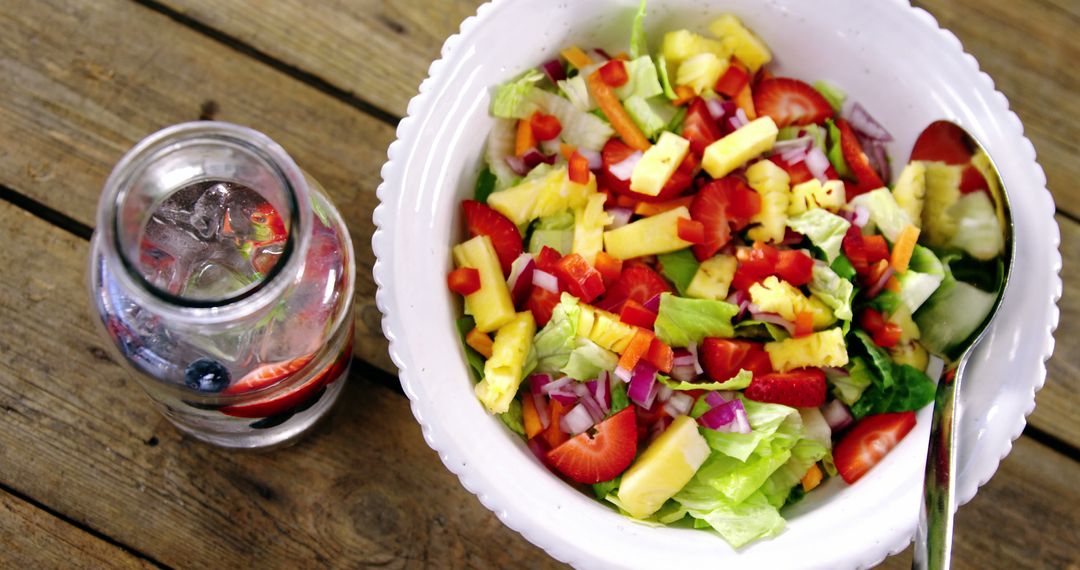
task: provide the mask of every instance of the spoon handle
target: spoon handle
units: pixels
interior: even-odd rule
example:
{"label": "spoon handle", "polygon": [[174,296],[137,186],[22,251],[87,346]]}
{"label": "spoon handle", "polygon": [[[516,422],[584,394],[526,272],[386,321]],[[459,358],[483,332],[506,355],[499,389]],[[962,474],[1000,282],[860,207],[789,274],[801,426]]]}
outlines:
{"label": "spoon handle", "polygon": [[950,569],[954,516],[956,508],[955,487],[957,408],[962,376],[968,357],[966,352],[961,358],[945,367],[941,374],[937,387],[924,482],[924,495],[915,540],[913,568],[921,570],[945,570]]}

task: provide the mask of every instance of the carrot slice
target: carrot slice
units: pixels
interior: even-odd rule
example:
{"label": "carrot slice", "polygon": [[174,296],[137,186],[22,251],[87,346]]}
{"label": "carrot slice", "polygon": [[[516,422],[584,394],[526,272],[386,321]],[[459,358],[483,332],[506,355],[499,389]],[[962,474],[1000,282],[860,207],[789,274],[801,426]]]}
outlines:
{"label": "carrot slice", "polygon": [[753,120],[757,118],[757,115],[753,100],[752,91],[749,83],[746,83],[736,96],[734,100],[738,108],[743,110],[749,120]]}
{"label": "carrot slice", "polygon": [[471,347],[486,358],[491,358],[492,354],[493,341],[489,335],[474,328],[466,336],[466,344]]}
{"label": "carrot slice", "polygon": [[889,278],[886,282],[884,289],[895,293],[900,293],[901,289],[901,285],[898,279],[894,275]]}
{"label": "carrot slice", "polygon": [[672,102],[676,106],[681,106],[685,105],[695,98],[696,94],[693,89],[688,86],[680,85],[674,88],[676,99]]}
{"label": "carrot slice", "polygon": [[823,474],[820,468],[819,468],[815,462],[810,468],[803,477],[801,481],[804,492],[808,492],[818,486],[821,482],[823,478]]}
{"label": "carrot slice", "polygon": [[548,445],[548,449],[554,449],[569,439],[568,435],[560,429],[560,421],[565,410],[561,403],[557,399],[552,399],[549,406],[550,418],[550,426],[539,435]]}
{"label": "carrot slice", "polygon": [[651,332],[641,328],[638,328],[631,340],[622,354],[618,363],[618,366],[626,370],[633,370],[637,365],[641,358],[647,354],[655,335]]}
{"label": "carrot slice", "polygon": [[600,108],[624,143],[635,149],[643,151],[648,150],[652,145],[633,121],[615,94],[612,88],[604,82],[598,70],[589,75],[586,81],[589,90]]}
{"label": "carrot slice", "polygon": [[530,120],[519,120],[517,127],[515,146],[515,155],[520,157],[531,149],[536,147],[536,140],[532,130]]}
{"label": "carrot slice", "polygon": [[694,196],[686,196],[684,197],[662,202],[651,203],[643,202],[638,203],[634,210],[634,214],[642,216],[652,216],[683,206],[689,208]]}
{"label": "carrot slice", "polygon": [[892,248],[891,259],[891,264],[894,271],[902,273],[908,269],[915,245],[920,234],[920,229],[912,225],[906,225],[897,238]]}
{"label": "carrot slice", "polygon": [[579,69],[585,68],[593,63],[589,56],[577,46],[571,46],[560,53],[570,64]]}
{"label": "carrot slice", "polygon": [[522,399],[522,416],[527,438],[531,439],[537,435],[544,431],[535,403],[533,395],[526,392]]}
{"label": "carrot slice", "polygon": [[571,157],[577,150],[575,146],[565,143],[560,143],[559,146],[560,153],[565,159],[569,161]]}
{"label": "carrot slice", "polygon": [[800,337],[808,335],[813,332],[813,313],[805,311],[796,313],[795,324],[795,336]]}

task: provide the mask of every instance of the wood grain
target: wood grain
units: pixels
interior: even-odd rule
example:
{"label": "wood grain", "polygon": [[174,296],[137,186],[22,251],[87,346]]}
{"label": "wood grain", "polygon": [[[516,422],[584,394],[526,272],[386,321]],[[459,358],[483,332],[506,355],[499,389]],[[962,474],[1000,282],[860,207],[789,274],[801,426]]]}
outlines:
{"label": "wood grain", "polygon": [[8,493],[0,491],[0,544],[4,545],[0,553],[0,560],[3,567],[42,568],[115,569],[155,568],[151,564],[120,548],[91,535]]}
{"label": "wood grain", "polygon": [[0,10],[0,140],[19,142],[0,145],[0,183],[92,226],[98,197],[111,168],[136,141],[162,127],[212,114],[215,118],[247,125],[270,135],[325,186],[349,225],[357,254],[357,356],[393,372],[381,331],[371,271],[374,260],[370,247],[379,170],[393,136],[392,127],[150,10],[123,0],[68,3],[51,0],[23,3],[19,10]]}
{"label": "wood grain", "polygon": [[[0,248],[0,266],[21,269],[0,272],[0,322],[0,450],[0,479],[10,488],[167,565],[178,567],[249,566],[274,568],[384,566],[393,568],[449,564],[466,567],[549,567],[552,562],[500,522],[470,495],[427,447],[403,397],[354,373],[331,417],[311,435],[292,448],[257,454],[221,450],[181,436],[152,408],[138,387],[112,359],[88,319],[82,272],[88,244],[6,203],[0,203],[0,240],[16,246]],[[7,556],[0,548],[0,567]]]}

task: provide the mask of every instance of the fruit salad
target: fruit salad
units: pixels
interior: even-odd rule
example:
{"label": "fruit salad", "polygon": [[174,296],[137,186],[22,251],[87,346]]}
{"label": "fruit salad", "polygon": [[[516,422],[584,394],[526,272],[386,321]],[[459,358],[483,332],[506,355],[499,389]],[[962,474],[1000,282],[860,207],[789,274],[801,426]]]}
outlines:
{"label": "fruit salad", "polygon": [[[461,202],[467,239],[453,247],[448,287],[463,298],[464,315],[457,323],[480,403],[519,435],[547,468],[624,515],[654,523],[715,530],[735,548],[783,531],[783,508],[835,477],[854,485],[914,428],[917,410],[933,400],[936,385],[926,373],[934,354],[944,355],[980,325],[995,297],[991,276],[1004,246],[988,159],[964,145],[962,135],[943,128],[927,132],[894,183],[885,145],[893,139],[867,110],[829,83],[773,74],[769,47],[734,15],[720,15],[704,30],[669,30],[651,50],[644,37],[645,3],[636,15],[628,46],[566,47],[559,56],[492,90],[494,121],[473,198]],[[965,307],[968,319],[934,328],[942,310]]]}

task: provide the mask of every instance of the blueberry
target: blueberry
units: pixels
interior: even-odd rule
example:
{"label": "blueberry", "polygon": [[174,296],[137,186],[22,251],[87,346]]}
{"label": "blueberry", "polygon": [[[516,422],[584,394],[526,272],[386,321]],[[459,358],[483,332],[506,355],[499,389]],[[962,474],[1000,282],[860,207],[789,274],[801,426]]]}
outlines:
{"label": "blueberry", "polygon": [[189,364],[185,370],[185,384],[190,388],[201,392],[216,393],[227,387],[230,381],[230,375],[225,366],[215,360],[207,358],[201,358]]}

